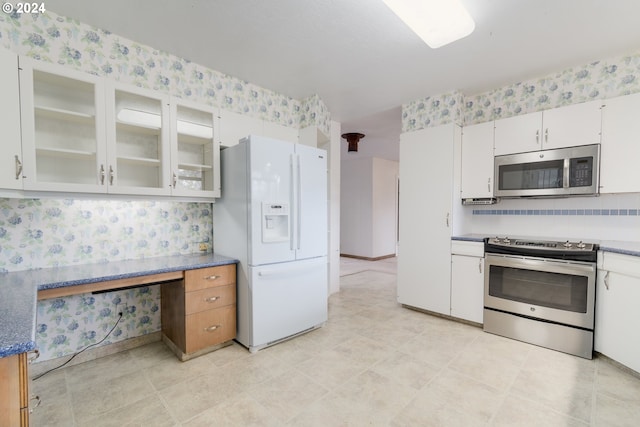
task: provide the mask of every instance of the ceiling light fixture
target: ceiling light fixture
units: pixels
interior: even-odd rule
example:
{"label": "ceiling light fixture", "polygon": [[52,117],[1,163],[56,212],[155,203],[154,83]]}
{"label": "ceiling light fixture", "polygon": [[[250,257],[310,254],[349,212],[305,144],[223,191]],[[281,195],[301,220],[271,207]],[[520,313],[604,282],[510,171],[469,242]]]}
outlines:
{"label": "ceiling light fixture", "polygon": [[365,135],[361,133],[351,132],[352,133],[347,133],[341,134],[342,138],[346,139],[348,143],[348,152],[357,152],[358,150],[358,143],[361,139],[365,137]]}
{"label": "ceiling light fixture", "polygon": [[459,0],[382,0],[386,5],[411,29],[428,45],[434,49],[465,37],[472,33],[475,27],[474,21]]}

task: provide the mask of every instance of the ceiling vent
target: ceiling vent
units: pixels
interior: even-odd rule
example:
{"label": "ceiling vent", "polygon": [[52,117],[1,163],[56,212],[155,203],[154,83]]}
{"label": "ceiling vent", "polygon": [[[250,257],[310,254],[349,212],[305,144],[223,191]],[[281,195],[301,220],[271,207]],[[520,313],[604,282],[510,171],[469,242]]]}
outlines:
{"label": "ceiling vent", "polygon": [[361,139],[365,137],[365,135],[361,133],[358,133],[352,132],[350,133],[346,133],[342,134],[342,138],[346,139],[348,143],[348,152],[357,152],[358,150],[358,143]]}

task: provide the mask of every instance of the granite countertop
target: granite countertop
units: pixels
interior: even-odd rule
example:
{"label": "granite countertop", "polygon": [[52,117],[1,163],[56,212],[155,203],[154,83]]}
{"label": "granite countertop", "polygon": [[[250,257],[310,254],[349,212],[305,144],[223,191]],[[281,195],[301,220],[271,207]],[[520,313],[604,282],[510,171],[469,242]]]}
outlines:
{"label": "granite countertop", "polygon": [[233,264],[238,260],[215,254],[195,254],[157,257],[96,264],[89,264],[20,271],[0,275],[0,358],[36,349],[35,338],[37,291],[42,290],[150,275],[155,274]]}
{"label": "granite countertop", "polygon": [[[594,243],[599,245],[598,249],[602,251],[622,254],[640,257],[640,242],[606,240],[588,239],[589,243]],[[489,237],[494,237],[494,234],[489,235],[485,234],[469,233],[460,235],[452,236],[451,240],[468,241],[483,242],[484,238]],[[525,236],[510,236],[508,237],[547,240],[555,240],[559,241],[570,240],[577,240],[575,239],[552,238]]]}

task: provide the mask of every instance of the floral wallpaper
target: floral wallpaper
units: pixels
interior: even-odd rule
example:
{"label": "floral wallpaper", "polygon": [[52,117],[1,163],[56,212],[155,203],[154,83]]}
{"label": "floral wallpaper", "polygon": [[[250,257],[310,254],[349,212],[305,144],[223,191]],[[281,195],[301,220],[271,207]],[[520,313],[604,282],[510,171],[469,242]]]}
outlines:
{"label": "floral wallpaper", "polygon": [[112,261],[175,254],[185,254],[198,252],[198,242],[211,242],[213,234],[212,203],[191,203],[146,201],[51,199],[0,199],[0,273],[29,269]]}
{"label": "floral wallpaper", "polygon": [[402,105],[402,132],[407,132],[435,126],[447,124],[452,122],[457,123],[461,123],[463,100],[463,95],[457,91],[450,93],[421,99]]}
{"label": "floral wallpaper", "polygon": [[19,54],[48,62],[55,63],[149,89],[157,90],[198,103],[218,107],[283,125],[296,128],[315,125],[328,135],[330,115],[321,99],[316,95],[300,101],[205,67],[190,61],[79,22],[48,11],[43,14],[0,14],[0,45]]}
{"label": "floral wallpaper", "polygon": [[420,99],[403,105],[402,132],[411,131],[446,123],[452,112],[452,102],[455,100],[461,111],[461,124],[467,125],[529,113],[597,99],[605,99],[640,92],[640,52],[632,55],[618,57],[571,68],[539,78],[518,83],[476,95],[448,94]]}

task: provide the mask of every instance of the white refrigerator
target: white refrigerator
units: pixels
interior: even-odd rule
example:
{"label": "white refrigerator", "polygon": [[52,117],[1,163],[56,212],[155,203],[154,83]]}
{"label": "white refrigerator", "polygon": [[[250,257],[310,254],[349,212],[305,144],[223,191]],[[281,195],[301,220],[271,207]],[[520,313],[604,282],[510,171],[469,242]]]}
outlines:
{"label": "white refrigerator", "polygon": [[311,147],[250,134],[237,145],[221,150],[221,173],[222,195],[214,204],[214,250],[218,253],[236,258],[240,261],[237,271],[237,340],[252,352],[321,326],[327,319],[328,277],[327,259],[328,245],[327,206],[327,151]]}

